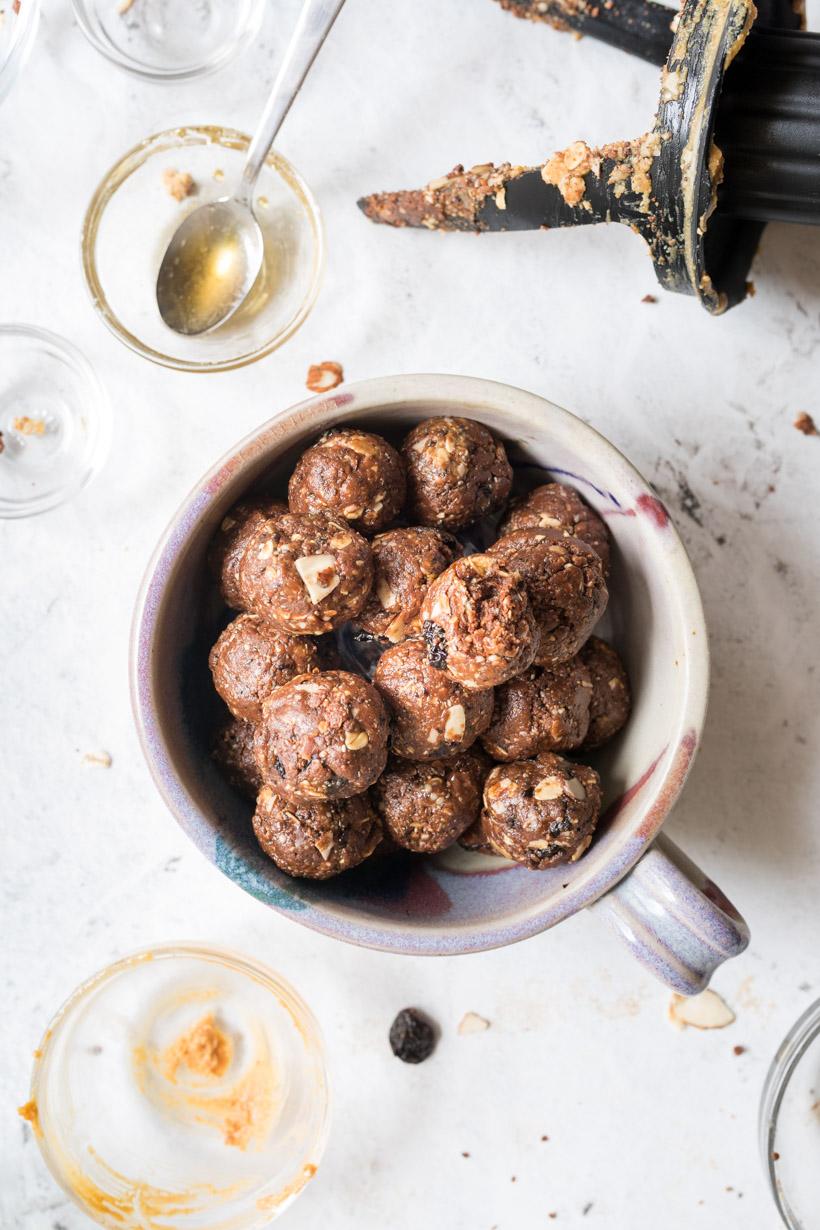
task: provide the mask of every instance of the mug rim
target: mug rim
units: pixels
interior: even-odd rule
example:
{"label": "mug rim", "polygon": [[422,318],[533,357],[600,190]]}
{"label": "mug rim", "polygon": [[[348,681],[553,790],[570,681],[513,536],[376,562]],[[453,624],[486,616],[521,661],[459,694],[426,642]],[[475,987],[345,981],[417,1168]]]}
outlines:
{"label": "mug rim", "polygon": [[[673,580],[676,601],[692,631],[677,711],[675,751],[642,807],[637,837],[618,845],[611,856],[586,882],[568,885],[563,895],[518,918],[513,912],[503,923],[442,924],[441,931],[425,933],[411,922],[354,920],[334,902],[314,904],[291,916],[314,931],[364,947],[413,955],[447,955],[488,950],[534,936],[599,899],[628,874],[660,831],[682,789],[697,750],[705,718],[709,683],[709,647],[701,596],[688,553],[666,509],[634,465],[593,426],[544,397],[503,383],[474,377],[430,373],[379,377],[344,385],[338,392],[311,397],[283,410],[247,434],[207,471],[177,508],[149,560],[135,604],[130,637],[129,664],[131,704],[139,740],[155,786],[180,827],[210,862],[215,863],[211,844],[203,834],[203,813],[179,776],[159,719],[150,667],[155,633],[161,617],[165,590],[197,524],[239,474],[258,467],[262,455],[273,465],[278,454],[307,432],[329,426],[325,420],[338,411],[395,411],[424,404],[431,413],[451,413],[459,402],[479,412],[484,407],[498,414],[515,409],[537,416],[549,409],[551,434],[583,435],[587,451],[603,456],[605,473],[619,472],[663,519],[668,573]],[[286,916],[291,912],[285,904],[267,900],[269,907]]]}

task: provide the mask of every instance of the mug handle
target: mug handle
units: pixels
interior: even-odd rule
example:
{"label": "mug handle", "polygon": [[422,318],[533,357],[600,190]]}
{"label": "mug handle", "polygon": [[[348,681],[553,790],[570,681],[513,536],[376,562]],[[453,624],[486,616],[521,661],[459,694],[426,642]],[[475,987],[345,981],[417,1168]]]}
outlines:
{"label": "mug handle", "polygon": [[687,997],[706,989],[713,973],[721,963],[742,953],[749,943],[749,929],[744,919],[716,885],[667,837],[660,835],[626,876],[591,908],[607,913],[610,924],[625,941],[636,959],[667,986]]}

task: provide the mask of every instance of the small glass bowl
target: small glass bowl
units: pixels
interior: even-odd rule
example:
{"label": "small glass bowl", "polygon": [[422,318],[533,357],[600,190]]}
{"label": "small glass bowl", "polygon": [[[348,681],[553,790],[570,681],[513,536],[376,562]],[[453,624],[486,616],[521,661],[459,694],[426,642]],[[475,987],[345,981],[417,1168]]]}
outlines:
{"label": "small glass bowl", "polygon": [[45,330],[28,325],[0,324],[0,428],[2,447],[0,454],[0,518],[21,518],[50,510],[77,494],[97,473],[107,453],[110,431],[109,404],[101,383],[85,357],[65,340]]}
{"label": "small glass bowl", "polygon": [[221,68],[244,48],[258,33],[265,12],[265,0],[105,0],[73,0],[73,8],[80,27],[94,47],[115,64],[140,77],[160,82],[178,82],[206,75]]}
{"label": "small glass bowl", "polygon": [[817,1000],[798,1020],[783,1040],[773,1060],[765,1081],[761,1101],[759,1124],[759,1139],[763,1163],[776,1206],[784,1224],[791,1230],[820,1230],[820,1000]]}
{"label": "small glass bowl", "polygon": [[0,103],[5,98],[20,74],[28,58],[34,42],[39,22],[40,8],[40,0],[20,0],[19,10],[15,11],[13,0],[8,0],[3,5],[3,14],[0,18]]}
{"label": "small glass bowl", "polygon": [[56,1182],[91,1219],[112,1230],[161,1225],[169,1230],[258,1230],[279,1216],[313,1178],[324,1150],[328,1125],[329,1098],[323,1043],[313,1014],[289,984],[258,963],[226,950],[182,943],[145,950],[115,962],[78,987],[52,1020],[36,1053],[29,1103],[19,1111],[31,1124],[43,1157]]}
{"label": "small glass bowl", "polygon": [[[156,278],[164,251],[183,218],[196,207],[230,194],[239,179],[249,141],[246,134],[213,125],[172,129],[149,137],[129,152],[106,174],[87,210],[82,233],[82,264],[93,304],[110,330],[133,351],[163,366],[195,372],[221,371],[241,367],[272,352],[291,336],[306,319],[316,299],[324,263],[324,239],[318,208],[307,186],[287,160],[275,151],[269,155],[256,187],[254,209],[266,242],[263,269],[247,302],[225,325],[210,333],[197,336],[180,336],[163,323],[156,302]],[[182,201],[175,200],[162,178],[170,171],[193,176],[195,191]]]}

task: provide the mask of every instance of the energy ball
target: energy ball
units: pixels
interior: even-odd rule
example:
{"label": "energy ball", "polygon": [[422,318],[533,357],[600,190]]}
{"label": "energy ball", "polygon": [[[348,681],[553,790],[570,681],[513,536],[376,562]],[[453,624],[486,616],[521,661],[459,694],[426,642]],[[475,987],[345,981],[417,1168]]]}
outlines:
{"label": "energy ball", "polygon": [[343,671],[327,671],[299,676],[278,688],[264,701],[255,743],[256,760],[264,781],[273,785],[280,794],[293,798],[315,800],[347,798],[364,791],[378,778],[386,762],[389,722],[383,701],[374,687],[360,676]]}
{"label": "energy ball", "polygon": [[371,545],[374,559],[374,585],[366,607],[357,622],[362,630],[377,638],[394,644],[420,631],[419,611],[425,594],[431,582],[447,568],[460,553],[460,543],[448,533],[425,527],[412,527],[390,531],[374,538]]}
{"label": "energy ball", "polygon": [[370,856],[381,840],[381,826],[367,794],[360,794],[350,798],[324,801],[288,801],[267,785],[260,791],[253,820],[254,833],[261,848],[281,869],[291,876],[321,880],[337,875],[358,865]]}
{"label": "energy ball", "polygon": [[498,533],[505,535],[524,528],[553,529],[580,539],[595,550],[601,558],[605,577],[609,574],[610,544],[609,533],[603,520],[582,498],[574,488],[560,483],[549,483],[536,488],[519,500],[514,502],[501,523]]}
{"label": "energy ball", "polygon": [[401,445],[407,470],[408,512],[412,519],[422,524],[454,530],[463,528],[501,507],[508,497],[512,483],[512,471],[503,444],[479,423],[461,417],[441,417],[426,420],[412,429]]}
{"label": "energy ball", "polygon": [[320,635],[357,616],[366,604],[372,584],[373,562],[369,543],[341,518],[327,513],[286,514],[273,521],[267,521],[257,530],[242,557],[239,569],[239,592],[247,609],[293,635]]}
{"label": "energy ball", "polygon": [[212,747],[212,756],[232,786],[248,798],[255,799],[263,783],[261,774],[257,765],[254,753],[255,729],[251,723],[234,718],[217,732]]}
{"label": "energy ball", "polygon": [[218,580],[221,595],[228,606],[238,610],[243,610],[243,602],[239,589],[239,566],[245,550],[254,534],[267,519],[280,516],[288,511],[286,503],[276,500],[264,500],[257,502],[242,502],[233,507],[223,518],[212,542],[209,555],[210,568]]}
{"label": "energy ball", "polygon": [[530,666],[538,650],[539,632],[522,575],[493,555],[475,554],[456,561],[430,585],[421,608],[422,631],[431,664],[447,671],[467,688],[485,689],[505,682]]}
{"label": "energy ball", "polygon": [[293,677],[319,668],[319,654],[312,638],[291,636],[255,615],[243,613],[226,627],[211,650],[209,662],[215,688],[234,716],[256,724],[261,720],[262,703],[273,690]]}
{"label": "energy ball", "polygon": [[386,650],[378,662],[374,677],[374,684],[384,700],[391,715],[391,749],[398,756],[412,760],[426,760],[451,756],[468,748],[490,723],[493,710],[492,689],[476,690],[467,689],[448,673],[430,664],[425,643],[420,640],[407,640]]}
{"label": "energy ball", "polygon": [[590,723],[590,710],[593,691],[592,675],[579,656],[564,663],[557,663],[548,668],[534,667],[497,688],[491,724],[482,737],[483,748],[497,761],[512,761],[531,757],[541,752],[571,750],[580,746],[586,738]]}
{"label": "energy ball", "polygon": [[536,870],[576,861],[588,848],[600,814],[601,798],[600,779],[592,767],[571,762],[553,753],[543,753],[535,759],[518,761],[495,768],[485,781],[482,828],[496,853]]}
{"label": "energy ball", "polygon": [[592,684],[589,730],[584,741],[584,747],[590,749],[599,747],[617,734],[627,722],[631,709],[631,693],[628,677],[624,666],[616,650],[598,637],[591,637],[578,656],[590,673]]}
{"label": "energy ball", "polygon": [[300,514],[327,511],[344,518],[359,531],[371,533],[380,530],[397,516],[404,504],[406,488],[404,465],[397,451],[380,436],[353,429],[328,431],[300,457],[289,482],[288,497],[291,511]]}
{"label": "energy ball", "polygon": [[483,773],[481,762],[469,752],[451,759],[428,762],[415,762],[392,757],[373,790],[374,803],[387,833],[399,846],[417,853],[434,853],[449,847],[477,819],[481,805],[481,784]]}
{"label": "energy ball", "polygon": [[539,664],[546,665],[567,660],[575,656],[604,612],[609,597],[598,553],[579,539],[554,530],[522,529],[499,539],[489,550],[491,555],[500,559],[508,567],[522,573],[540,632],[540,643],[534,660]]}

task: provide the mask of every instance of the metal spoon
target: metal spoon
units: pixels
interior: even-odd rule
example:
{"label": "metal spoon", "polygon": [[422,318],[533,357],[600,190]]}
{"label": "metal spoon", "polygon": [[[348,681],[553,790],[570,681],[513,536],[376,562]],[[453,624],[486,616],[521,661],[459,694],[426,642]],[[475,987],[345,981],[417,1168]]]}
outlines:
{"label": "metal spoon", "polygon": [[159,269],[156,288],[158,308],[164,322],[179,334],[196,335],[210,331],[228,320],[247,298],[263,265],[264,239],[252,207],[254,187],[274,141],[298,93],[345,0],[304,0],[296,27],[258,127],[249,147],[242,177],[234,195],[218,199],[193,211],[180,225],[168,245]]}

